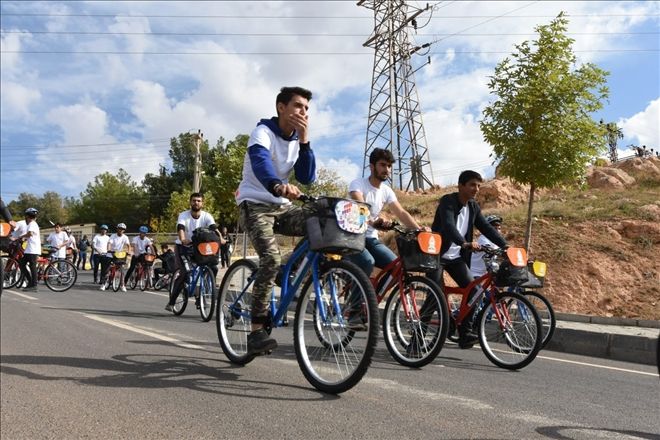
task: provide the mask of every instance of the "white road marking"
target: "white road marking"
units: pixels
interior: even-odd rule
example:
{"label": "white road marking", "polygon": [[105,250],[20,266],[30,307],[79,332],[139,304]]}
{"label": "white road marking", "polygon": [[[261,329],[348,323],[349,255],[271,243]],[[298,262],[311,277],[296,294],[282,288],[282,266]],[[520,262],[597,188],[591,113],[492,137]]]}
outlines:
{"label": "white road marking", "polygon": [[11,290],[6,289],[2,289],[5,291],[24,298],[32,300],[36,300],[39,298],[34,297],[21,293]]}
{"label": "white road marking", "polygon": [[603,365],[583,362],[570,360],[539,355],[537,358],[559,362],[561,362],[591,367],[605,369],[624,372],[642,375],[651,376],[658,376],[658,373],[652,373],[622,368]]}
{"label": "white road marking", "polygon": [[145,293],[158,296],[167,297],[169,298],[169,294],[165,294],[151,291],[145,290],[145,291],[141,293]]}
{"label": "white road marking", "polygon": [[120,321],[104,318],[96,315],[88,314],[84,314],[82,315],[88,318],[94,320],[126,330],[171,343],[172,344],[184,348],[200,350],[205,350],[203,347],[187,343],[175,338],[167,336],[151,331],[130,325]]}

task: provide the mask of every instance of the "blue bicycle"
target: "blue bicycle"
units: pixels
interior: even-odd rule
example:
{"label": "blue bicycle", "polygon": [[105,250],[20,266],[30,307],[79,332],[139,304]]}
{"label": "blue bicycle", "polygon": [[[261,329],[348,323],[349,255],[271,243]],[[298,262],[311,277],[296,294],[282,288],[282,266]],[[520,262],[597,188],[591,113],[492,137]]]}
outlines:
{"label": "blue bicycle", "polygon": [[[196,305],[200,312],[201,317],[204,322],[210,321],[213,315],[216,300],[215,289],[215,276],[211,268],[206,265],[199,265],[190,259],[188,255],[181,255],[187,274],[184,284],[176,299],[172,310],[173,314],[179,316],[185,311],[189,298],[195,297]],[[169,290],[171,295],[179,277],[181,276],[181,269],[177,269],[170,279]]]}
{"label": "blue bicycle", "polygon": [[[297,247],[283,267],[279,293],[273,288],[270,304],[270,325],[267,330],[288,325],[288,312],[295,307],[294,322],[294,347],[298,363],[306,379],[316,388],[324,392],[336,394],[346,391],[356,385],[366,373],[376,346],[378,331],[378,310],[374,290],[369,280],[359,267],[336,255],[363,249],[368,207],[353,201],[333,198],[312,199],[305,197],[307,236]],[[224,353],[232,363],[243,365],[252,361],[256,355],[248,354],[247,337],[251,330],[252,289],[258,269],[257,262],[243,258],[231,265],[222,280],[217,307],[216,321],[219,341]]]}

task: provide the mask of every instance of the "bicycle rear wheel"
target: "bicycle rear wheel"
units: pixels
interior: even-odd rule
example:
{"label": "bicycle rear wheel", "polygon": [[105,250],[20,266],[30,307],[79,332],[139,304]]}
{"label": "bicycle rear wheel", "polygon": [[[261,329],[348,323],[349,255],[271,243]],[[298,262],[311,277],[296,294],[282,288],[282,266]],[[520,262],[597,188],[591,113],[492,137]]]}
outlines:
{"label": "bicycle rear wheel", "polygon": [[3,266],[3,277],[2,281],[3,285],[3,288],[12,288],[18,285],[23,281],[24,275],[20,269],[19,262],[13,258],[3,257],[1,263]]}
{"label": "bicycle rear wheel", "polygon": [[[319,278],[320,291],[316,292],[311,276],[306,282],[301,292],[296,310],[294,330],[294,345],[299,366],[307,380],[316,388],[324,392],[335,394],[346,391],[356,385],[366,373],[376,346],[378,331],[378,309],[373,288],[369,280],[359,267],[347,261],[332,261],[321,264]],[[354,324],[356,314],[362,320],[359,331],[349,327],[349,320]],[[320,311],[322,306],[326,310],[325,318]],[[324,337],[318,337],[319,327]]]}
{"label": "bicycle rear wheel", "polygon": [[130,276],[127,285],[127,287],[133,290],[137,287],[138,281],[138,276],[139,268],[136,266]]}
{"label": "bicycle rear wheel", "polygon": [[215,292],[215,277],[212,270],[207,266],[201,267],[201,273],[199,277],[199,290],[200,312],[203,321],[207,322],[212,318],[215,306],[216,297]]}
{"label": "bicycle rear wheel", "polygon": [[123,275],[123,271],[119,268],[115,268],[112,272],[112,278],[111,283],[112,289],[114,292],[118,292],[121,283],[121,279],[120,279]]}
{"label": "bicycle rear wheel", "polygon": [[447,335],[449,316],[448,309],[443,295],[437,284],[426,278],[417,276],[406,278],[403,295],[399,290],[398,286],[394,288],[387,301],[385,308],[383,324],[383,333],[386,346],[393,358],[401,364],[410,367],[419,368],[433,361],[442,349]]}
{"label": "bicycle rear wheel", "polygon": [[511,292],[500,292],[484,306],[477,316],[478,333],[482,351],[491,362],[500,367],[513,370],[522,368],[532,362],[540,350],[542,341],[542,332],[541,321],[535,308],[523,295]]}
{"label": "bicycle rear wheel", "polygon": [[217,303],[216,318],[216,327],[219,342],[226,357],[234,364],[245,365],[254,359],[254,355],[248,355],[247,344],[247,337],[251,330],[252,287],[257,270],[257,264],[250,260],[244,259],[237,261],[230,266],[222,280]]}
{"label": "bicycle rear wheel", "polygon": [[[186,286],[184,280],[182,287],[175,300],[173,307],[173,315],[180,316],[184,312],[187,306],[188,300],[188,294]],[[174,289],[178,281],[178,279],[182,274],[181,270],[177,269],[172,276],[169,286],[169,290],[170,298],[172,297]]]}
{"label": "bicycle rear wheel", "polygon": [[44,272],[44,280],[47,287],[53,291],[60,292],[64,292],[73,286],[77,279],[77,271],[74,265],[69,260],[63,260],[59,261],[55,261],[48,264]]}
{"label": "bicycle rear wheel", "polygon": [[159,277],[157,281],[156,280],[153,286],[154,290],[158,291],[164,288],[169,286],[170,279],[170,275],[166,274]]}

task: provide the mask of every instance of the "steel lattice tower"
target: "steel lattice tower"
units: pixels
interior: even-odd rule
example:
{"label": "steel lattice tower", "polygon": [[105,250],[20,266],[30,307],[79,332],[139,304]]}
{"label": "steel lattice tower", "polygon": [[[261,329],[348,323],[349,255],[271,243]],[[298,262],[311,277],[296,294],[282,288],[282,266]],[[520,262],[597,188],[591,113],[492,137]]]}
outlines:
{"label": "steel lattice tower", "polygon": [[393,166],[392,181],[393,186],[402,190],[421,189],[433,185],[432,171],[422,119],[420,104],[414,78],[414,71],[411,64],[411,55],[419,49],[412,46],[409,41],[408,30],[411,22],[420,14],[429,8],[420,10],[408,17],[408,7],[404,0],[361,0],[358,5],[374,10],[374,33],[363,45],[374,49],[374,59],[363,174],[368,171],[368,156],[374,148],[390,149],[396,161]]}

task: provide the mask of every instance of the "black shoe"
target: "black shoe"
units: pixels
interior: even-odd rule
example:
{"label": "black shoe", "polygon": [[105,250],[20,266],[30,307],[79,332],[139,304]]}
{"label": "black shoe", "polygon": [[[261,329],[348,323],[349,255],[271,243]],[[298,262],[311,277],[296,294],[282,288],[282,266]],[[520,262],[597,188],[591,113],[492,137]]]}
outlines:
{"label": "black shoe", "polygon": [[264,328],[257,330],[253,331],[248,335],[247,340],[247,347],[248,355],[253,355],[262,354],[266,352],[274,350],[278,345],[275,339],[271,338]]}
{"label": "black shoe", "polygon": [[471,331],[467,331],[463,332],[459,331],[459,339],[458,344],[460,349],[468,349],[473,347],[477,343],[479,339],[477,334]]}
{"label": "black shoe", "polygon": [[22,291],[27,292],[38,292],[38,290],[37,286],[28,286],[30,287],[25,287],[21,289]]}

